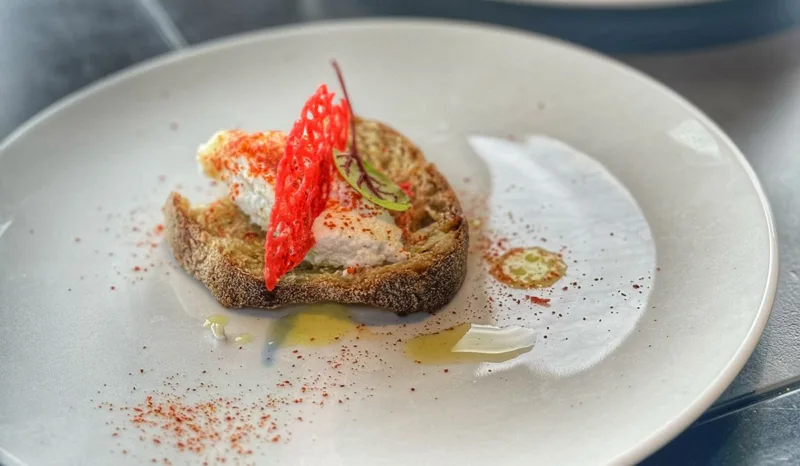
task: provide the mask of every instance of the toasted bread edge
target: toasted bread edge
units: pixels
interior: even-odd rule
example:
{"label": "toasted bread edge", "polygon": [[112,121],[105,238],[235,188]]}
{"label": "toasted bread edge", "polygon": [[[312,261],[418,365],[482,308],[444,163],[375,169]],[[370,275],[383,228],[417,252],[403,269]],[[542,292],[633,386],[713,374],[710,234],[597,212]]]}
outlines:
{"label": "toasted bread edge", "polygon": [[377,267],[393,269],[390,273],[383,273],[350,282],[325,274],[319,274],[307,279],[288,282],[282,280],[272,292],[267,290],[262,277],[254,277],[231,263],[218,241],[203,229],[189,214],[189,201],[177,193],[172,193],[164,207],[165,225],[165,237],[177,261],[188,273],[202,282],[222,305],[229,308],[254,308],[271,309],[286,305],[331,302],[369,305],[392,311],[401,316],[417,312],[435,312],[449,303],[461,287],[467,271],[468,239],[468,224],[463,220],[453,232],[454,240],[448,250],[435,256],[423,270],[414,270],[402,267],[402,263]]}

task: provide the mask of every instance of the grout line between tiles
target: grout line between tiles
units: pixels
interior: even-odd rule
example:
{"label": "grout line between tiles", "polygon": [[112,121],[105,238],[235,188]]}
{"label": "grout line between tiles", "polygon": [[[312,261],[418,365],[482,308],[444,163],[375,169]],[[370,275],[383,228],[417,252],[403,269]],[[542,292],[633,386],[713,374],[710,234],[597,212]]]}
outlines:
{"label": "grout line between tiles", "polygon": [[160,34],[170,47],[175,50],[184,48],[188,46],[188,42],[168,14],[162,5],[159,0],[138,0],[139,4],[145,12],[152,20],[158,28]]}

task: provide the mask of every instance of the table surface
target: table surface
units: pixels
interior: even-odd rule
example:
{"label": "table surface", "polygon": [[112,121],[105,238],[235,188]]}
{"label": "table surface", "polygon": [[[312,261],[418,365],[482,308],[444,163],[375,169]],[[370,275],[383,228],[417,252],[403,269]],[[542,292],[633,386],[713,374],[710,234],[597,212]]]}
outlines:
{"label": "table surface", "polygon": [[[755,39],[744,33],[751,41],[682,52],[621,55],[620,59],[660,80],[689,99],[718,123],[742,149],[762,181],[775,215],[780,245],[780,273],[777,298],[763,337],[743,370],[714,406],[697,423],[643,464],[763,464],[800,462],[800,390],[800,315],[797,311],[800,304],[800,156],[800,31],[781,26],[782,32]],[[0,138],[56,100],[104,76],[151,57],[222,36],[265,27],[316,20],[404,12],[394,0],[380,3],[396,10],[383,11],[374,3],[351,0],[337,2],[334,10],[320,0],[206,0],[201,11],[194,0],[3,0],[0,11]],[[609,40],[605,30],[589,31],[581,28],[581,35],[559,34],[588,45],[611,51],[633,51]],[[462,9],[447,10],[447,0],[443,0],[435,12],[408,10],[411,15],[465,18]],[[511,21],[513,25],[558,34],[556,30]],[[687,44],[669,43],[673,49]],[[491,21],[503,22],[501,16]]]}

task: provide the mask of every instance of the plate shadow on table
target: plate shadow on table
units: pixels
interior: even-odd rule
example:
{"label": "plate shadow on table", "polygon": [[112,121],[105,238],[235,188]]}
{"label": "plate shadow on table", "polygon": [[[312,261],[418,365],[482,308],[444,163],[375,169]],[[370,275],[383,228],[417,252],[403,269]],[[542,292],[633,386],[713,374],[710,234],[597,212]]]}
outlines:
{"label": "plate shadow on table", "polygon": [[644,466],[669,465],[673,464],[707,466],[733,466],[759,464],[796,464],[800,457],[796,447],[800,432],[800,426],[797,422],[797,414],[800,403],[800,376],[790,381],[753,393],[738,397],[711,409],[693,426],[667,445],[640,464]]}

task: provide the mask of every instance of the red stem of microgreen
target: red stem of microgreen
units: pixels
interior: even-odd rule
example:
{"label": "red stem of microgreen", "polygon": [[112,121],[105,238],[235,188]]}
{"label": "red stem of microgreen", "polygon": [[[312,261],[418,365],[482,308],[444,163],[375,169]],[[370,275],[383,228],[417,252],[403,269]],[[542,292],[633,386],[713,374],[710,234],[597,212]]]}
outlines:
{"label": "red stem of microgreen", "polygon": [[350,123],[351,151],[345,154],[348,158],[344,167],[346,172],[350,174],[350,166],[354,161],[360,171],[360,175],[357,183],[359,186],[363,184],[380,199],[384,199],[383,196],[389,194],[374,185],[372,177],[368,176],[366,168],[357,151],[355,115],[352,108],[351,101],[349,97],[341,70],[336,60],[332,60],[332,65],[335,71],[346,101],[350,115]]}

